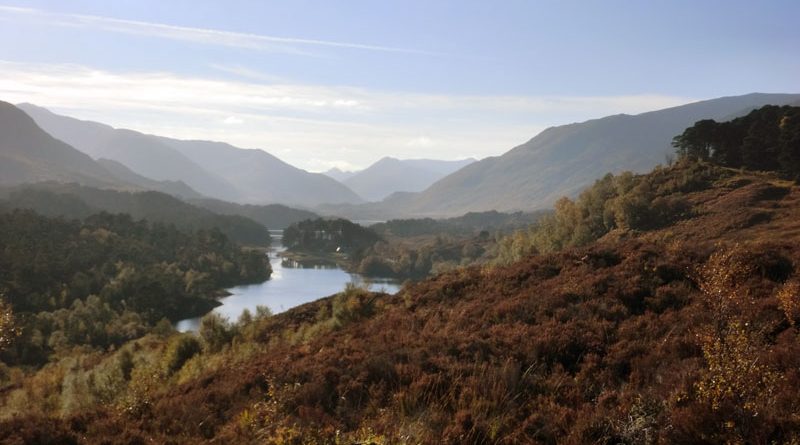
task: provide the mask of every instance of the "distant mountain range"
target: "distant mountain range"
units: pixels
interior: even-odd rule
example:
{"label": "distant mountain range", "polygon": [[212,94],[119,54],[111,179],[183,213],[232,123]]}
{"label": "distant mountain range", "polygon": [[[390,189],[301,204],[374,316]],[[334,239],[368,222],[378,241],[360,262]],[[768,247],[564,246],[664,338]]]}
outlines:
{"label": "distant mountain range", "polygon": [[[226,213],[257,215],[260,210],[243,206],[227,206],[202,199],[206,197],[242,203],[289,203],[315,209],[320,213],[356,218],[383,219],[402,217],[448,217],[483,211],[530,211],[550,207],[560,196],[573,196],[607,172],[646,171],[667,159],[674,152],[670,139],[700,119],[726,120],[767,104],[782,105],[800,103],[800,94],[756,94],[719,98],[637,115],[617,115],[550,128],[503,155],[480,160],[448,161],[382,159],[366,170],[352,173],[331,171],[327,174],[341,178],[343,184],[326,175],[311,173],[291,166],[262,150],[244,150],[224,143],[203,141],[183,141],[117,129],[105,125],[56,115],[44,109],[27,104],[21,106],[34,120],[9,103],[0,104],[0,186],[49,180],[120,189],[162,191]],[[383,201],[364,204],[359,194],[368,199]]]}
{"label": "distant mountain range", "polygon": [[186,198],[197,198],[202,196],[180,181],[158,181],[138,175],[126,167],[114,161],[102,159],[96,161],[86,154],[55,138],[43,130],[23,111],[11,104],[0,101],[0,186],[12,186],[21,184],[48,181],[67,183],[77,183],[89,186],[122,190],[154,190]]}
{"label": "distant mountain range", "polygon": [[583,122],[548,128],[532,139],[500,156],[487,158],[473,163],[438,181],[421,193],[397,193],[380,202],[356,206],[321,207],[320,211],[361,218],[382,218],[418,216],[440,217],[461,215],[473,211],[528,211],[550,207],[560,196],[574,196],[606,173],[626,171],[645,172],[675,153],[670,140],[700,119],[727,120],[768,104],[782,105],[800,102],[800,94],[755,94],[718,98],[636,115],[621,114]]}
{"label": "distant mountain range", "polygon": [[322,173],[338,181],[342,182],[358,173],[358,171],[344,171],[338,168],[334,167]]}
{"label": "distant mountain range", "polygon": [[[240,205],[207,198],[180,180],[167,180],[159,181],[140,175],[118,161],[106,159],[93,160],[90,156],[53,137],[39,127],[27,113],[12,104],[0,101],[0,205],[6,211],[15,208],[28,208],[48,216],[61,216],[69,218],[83,218],[96,212],[129,213],[133,218],[173,224],[181,228],[193,230],[217,227],[234,240],[246,244],[263,244],[269,241],[268,228],[282,228],[300,220],[318,217],[313,213],[280,205]],[[110,127],[94,123],[84,123],[95,130],[93,134],[104,134],[111,140],[121,134],[120,140],[151,139],[151,137],[125,131],[118,134]],[[71,125],[66,125],[74,132],[73,139],[92,141]],[[175,149],[168,157],[179,160],[183,155]],[[168,150],[174,150],[156,139],[150,149],[161,144]],[[320,177],[338,186],[336,182],[321,175],[313,175],[315,180]],[[159,157],[157,150],[153,156]]]}
{"label": "distant mountain range", "polygon": [[345,172],[338,169],[332,169],[324,173],[346,185],[360,196],[369,201],[379,201],[396,192],[418,192],[424,190],[438,180],[476,161],[472,158],[453,161],[425,159],[417,159],[401,160],[390,157],[384,157],[364,170],[353,172]]}
{"label": "distant mountain range", "polygon": [[31,104],[20,104],[20,108],[30,115],[43,130],[96,159],[103,158],[119,162],[136,174],[155,180],[181,181],[204,196],[243,203],[279,203],[304,206],[312,206],[323,203],[360,203],[362,199],[344,185],[322,174],[310,173],[292,166],[262,150],[238,148],[224,143],[205,141],[185,141],[145,134],[129,130],[117,129],[104,124],[62,116]]}

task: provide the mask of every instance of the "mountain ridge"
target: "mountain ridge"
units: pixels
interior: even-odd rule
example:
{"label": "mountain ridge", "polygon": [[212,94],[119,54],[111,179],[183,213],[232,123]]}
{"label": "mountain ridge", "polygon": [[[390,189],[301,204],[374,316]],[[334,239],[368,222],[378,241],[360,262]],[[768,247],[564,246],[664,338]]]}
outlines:
{"label": "mountain ridge", "polygon": [[[40,127],[55,137],[96,159],[104,158],[119,162],[138,175],[157,181],[182,181],[201,194],[226,199],[233,199],[236,193],[232,186],[222,179],[214,176],[176,150],[166,146],[146,135],[132,130],[120,129],[98,122],[82,120],[57,114],[45,108],[27,103],[17,106],[34,119]],[[173,167],[179,165],[179,169]]]}
{"label": "mountain ridge", "polygon": [[420,192],[441,178],[475,161],[473,158],[452,161],[429,159],[400,159],[387,156],[382,158],[363,170],[355,172],[341,182],[353,190],[360,196],[369,201],[379,201],[396,192]]}
{"label": "mountain ridge", "polygon": [[51,180],[65,182],[80,182],[85,184],[107,186],[120,186],[120,182],[104,168],[87,155],[45,132],[37,123],[22,110],[9,103],[0,101],[0,161],[0,185],[14,185],[27,182],[34,182]]}
{"label": "mountain ridge", "polygon": [[767,104],[786,104],[800,101],[800,94],[774,94],[752,93],[746,95],[717,98],[633,115],[619,114],[548,128],[527,141],[498,156],[485,158],[469,165],[441,179],[420,193],[391,195],[380,203],[337,208],[321,207],[320,211],[336,211],[345,216],[365,214],[387,218],[400,216],[435,217],[455,216],[472,211],[530,211],[549,207],[561,196],[573,196],[597,179],[609,172],[615,173],[627,170],[643,172],[673,157],[674,150],[670,140],[700,119],[724,119],[728,116]]}
{"label": "mountain ridge", "polygon": [[33,104],[20,104],[21,108],[27,113],[45,130],[91,156],[108,158],[121,163],[137,174],[155,180],[182,181],[201,194],[212,198],[243,203],[263,204],[276,203],[291,205],[311,206],[327,202],[359,203],[363,200],[345,186],[326,176],[297,168],[260,149],[243,149],[223,142],[192,140],[181,140],[141,133],[133,130],[115,128],[105,124],[63,116]]}

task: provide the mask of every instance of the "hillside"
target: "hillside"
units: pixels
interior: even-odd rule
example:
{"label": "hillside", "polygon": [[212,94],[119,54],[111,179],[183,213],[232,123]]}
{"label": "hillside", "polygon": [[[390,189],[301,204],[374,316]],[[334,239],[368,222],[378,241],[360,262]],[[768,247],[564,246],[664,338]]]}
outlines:
{"label": "hillside", "polygon": [[[150,337],[136,342],[140,360],[132,374],[130,388],[148,388],[136,398],[120,398],[120,409],[89,404],[61,419],[44,417],[45,405],[23,389],[15,390],[14,400],[26,415],[3,422],[1,440],[29,441],[44,436],[64,441],[127,442],[148,439],[181,443],[338,441],[348,443],[786,443],[798,439],[800,345],[797,341],[800,300],[796,269],[800,256],[800,187],[773,175],[682,163],[646,176],[642,183],[660,184],[655,193],[679,193],[690,206],[674,223],[651,230],[614,230],[596,243],[549,254],[529,256],[507,267],[462,269],[406,287],[396,296],[371,294],[355,289],[238,328],[237,340],[220,352],[200,352],[173,375],[156,376],[138,371],[168,355],[165,341]],[[63,369],[69,379],[111,368],[122,352],[108,355],[87,371],[66,370],[71,362],[57,365],[36,378],[41,382]]]}
{"label": "hillside", "polygon": [[367,168],[341,180],[346,185],[360,196],[369,201],[379,201],[396,192],[418,192],[428,188],[431,184],[469,164],[474,163],[474,159],[467,159],[455,161],[449,161],[425,159],[414,159],[402,160],[390,157],[384,157]]}
{"label": "hillside", "polygon": [[277,203],[310,206],[322,203],[358,203],[362,200],[345,186],[321,174],[310,173],[294,167],[263,151],[241,149],[228,144],[206,141],[184,141],[150,135],[59,115],[31,104],[23,104],[19,106],[33,117],[45,130],[95,158],[106,158],[120,162],[138,174],[156,180],[182,181],[201,194],[222,200],[260,204]]}
{"label": "hillside", "polygon": [[59,115],[32,104],[20,104],[19,108],[23,110],[29,115],[48,133],[96,159],[103,158],[119,162],[137,174],[153,180],[162,181],[182,181],[201,194],[222,199],[236,199],[238,192],[233,186],[223,179],[205,170],[184,155],[153,137],[129,130],[117,129],[104,124],[76,119]]}
{"label": "hillside", "polygon": [[389,197],[381,203],[341,210],[339,214],[383,214],[385,218],[401,216],[456,216],[471,211],[497,210],[501,211],[532,210],[550,207],[561,195],[573,196],[607,172],[633,171],[644,172],[660,163],[673,153],[671,139],[696,121],[703,119],[720,120],[740,115],[766,104],[788,104],[800,100],[800,95],[778,94],[750,94],[742,96],[719,98],[637,115],[615,115],[589,121],[549,128],[532,139],[500,156],[482,159],[440,180],[421,193],[411,195],[401,194]]}
{"label": "hillside", "polygon": [[76,182],[98,186],[121,185],[119,181],[105,169],[96,163],[87,155],[54,138],[44,131],[25,113],[9,103],[0,102],[0,184],[5,186],[31,182],[46,181]]}
{"label": "hillside", "polygon": [[30,209],[49,217],[59,216],[71,219],[82,219],[100,212],[131,215],[135,220],[144,219],[153,222],[172,224],[181,229],[191,231],[216,228],[233,241],[247,245],[270,246],[270,236],[266,227],[244,216],[216,214],[206,209],[195,206],[169,195],[155,191],[133,192],[100,189],[72,184],[48,183],[33,184],[7,189],[0,189],[0,201],[9,209],[17,208]]}
{"label": "hillside", "polygon": [[147,178],[136,173],[131,170],[124,165],[116,161],[100,158],[95,161],[102,166],[116,178],[130,184],[136,185],[142,189],[161,192],[183,199],[199,199],[203,196],[181,181],[158,181]]}
{"label": "hillside", "polygon": [[293,223],[308,219],[314,219],[320,217],[312,212],[293,208],[278,204],[262,205],[238,204],[222,201],[210,199],[194,199],[189,201],[195,205],[209,210],[215,213],[223,215],[239,215],[253,220],[270,229],[284,229]]}
{"label": "hillside", "polygon": [[324,203],[358,203],[364,201],[347,187],[320,173],[311,173],[295,167],[260,149],[241,149],[225,143],[205,141],[187,141],[164,138],[158,138],[163,142],[179,151],[208,170],[224,178],[236,187],[241,192],[237,202],[256,204],[269,204],[274,203],[298,206],[312,206]]}

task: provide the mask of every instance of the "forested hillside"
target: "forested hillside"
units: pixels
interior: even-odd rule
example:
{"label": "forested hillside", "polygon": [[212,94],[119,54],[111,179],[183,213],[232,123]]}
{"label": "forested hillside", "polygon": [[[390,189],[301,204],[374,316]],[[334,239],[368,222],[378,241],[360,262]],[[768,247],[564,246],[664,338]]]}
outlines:
{"label": "forested hillside", "polygon": [[282,244],[291,250],[327,253],[334,253],[339,252],[349,254],[355,254],[371,246],[381,238],[370,229],[343,219],[326,219],[318,218],[311,220],[306,220],[295,223],[286,228],[283,233]]}
{"label": "forested hillside", "polygon": [[218,304],[214,299],[223,288],[236,284],[263,281],[270,276],[270,265],[262,253],[244,251],[216,229],[186,234],[172,226],[132,220],[130,216],[103,213],[91,216],[80,222],[44,217],[30,211],[15,210],[0,216],[0,294],[15,312],[21,335],[2,356],[7,365],[20,364],[43,365],[52,354],[63,354],[74,348],[107,348],[144,335],[163,318],[175,320],[205,313]]}
{"label": "forested hillside", "polygon": [[75,184],[47,183],[41,183],[0,190],[0,202],[4,202],[6,207],[31,209],[47,216],[58,216],[81,219],[102,211],[113,213],[130,215],[134,218],[174,225],[182,230],[218,229],[233,241],[246,245],[269,246],[271,237],[266,227],[248,218],[237,215],[222,215],[187,203],[167,194],[152,191],[146,192],[128,192],[86,187]]}

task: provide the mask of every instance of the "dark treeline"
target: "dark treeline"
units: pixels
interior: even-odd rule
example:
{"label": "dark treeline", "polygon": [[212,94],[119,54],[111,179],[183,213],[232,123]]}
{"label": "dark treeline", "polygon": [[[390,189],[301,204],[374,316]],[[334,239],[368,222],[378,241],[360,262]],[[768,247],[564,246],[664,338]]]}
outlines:
{"label": "dark treeline", "polygon": [[144,330],[164,318],[173,320],[206,312],[217,304],[213,299],[221,288],[244,282],[262,281],[270,277],[269,263],[262,253],[244,250],[215,229],[187,233],[168,225],[133,220],[127,215],[96,214],[80,222],[44,217],[26,209],[0,215],[0,292],[13,308],[24,335],[6,353],[5,362],[43,362],[50,352],[76,345],[107,346],[141,336]]}
{"label": "dark treeline", "polygon": [[677,148],[678,156],[711,161],[728,167],[780,172],[792,178],[800,177],[800,107],[768,105],[753,111],[746,115],[727,122],[717,122],[713,120],[700,120],[673,139],[673,145]]}

